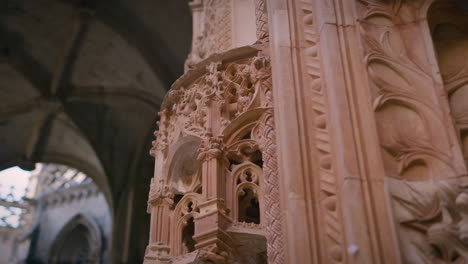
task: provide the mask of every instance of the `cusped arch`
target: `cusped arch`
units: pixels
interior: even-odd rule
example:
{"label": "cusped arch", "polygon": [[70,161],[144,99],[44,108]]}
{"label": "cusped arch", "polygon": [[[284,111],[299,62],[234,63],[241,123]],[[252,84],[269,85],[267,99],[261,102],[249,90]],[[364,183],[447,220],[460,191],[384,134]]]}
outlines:
{"label": "cusped arch", "polygon": [[239,201],[240,197],[244,195],[248,192],[251,192],[258,201],[259,203],[259,207],[260,219],[259,223],[263,222],[265,218],[264,198],[263,185],[264,179],[263,170],[257,165],[250,162],[245,162],[241,164],[236,166],[235,166],[232,172],[231,186],[232,194],[233,199],[231,201],[232,215],[233,219],[240,222],[241,220],[239,209],[240,209],[241,205]]}
{"label": "cusped arch", "polygon": [[183,248],[183,231],[186,226],[190,220],[195,218],[199,215],[200,211],[198,207],[203,201],[203,195],[196,193],[188,193],[178,202],[174,210],[172,217],[172,233],[176,235],[172,237],[171,245],[172,251],[173,249],[172,255],[176,256],[184,253]]}

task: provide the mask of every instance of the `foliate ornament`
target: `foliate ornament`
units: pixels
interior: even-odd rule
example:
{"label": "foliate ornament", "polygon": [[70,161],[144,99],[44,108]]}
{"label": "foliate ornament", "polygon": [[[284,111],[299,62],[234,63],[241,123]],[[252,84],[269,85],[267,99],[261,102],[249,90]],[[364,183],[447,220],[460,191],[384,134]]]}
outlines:
{"label": "foliate ornament", "polygon": [[264,99],[261,107],[271,107],[273,103],[272,89],[271,66],[269,57],[259,56],[261,57],[255,57],[252,64],[253,71],[252,72],[252,79],[254,83],[260,83],[260,89],[264,95]]}
{"label": "foliate ornament", "polygon": [[245,162],[248,161],[254,162],[257,160],[261,159],[261,154],[258,158],[259,145],[257,141],[255,140],[245,139],[236,142],[230,145],[226,155],[231,160],[233,160],[240,164]]}
{"label": "foliate ornament", "polygon": [[199,152],[197,159],[200,161],[203,161],[213,159],[217,159],[223,156],[224,152],[224,147],[223,138],[219,136],[217,137],[213,136],[211,132],[206,132],[204,136],[200,147]]}
{"label": "foliate ornament", "polygon": [[221,127],[225,127],[234,119],[250,109],[257,107],[264,107],[270,105],[271,97],[271,69],[268,57],[262,56],[255,57],[224,64],[219,61],[211,62],[206,66],[204,74],[186,86],[181,86],[171,89],[166,96],[160,113],[159,131],[155,132],[156,139],[151,150],[151,155],[158,151],[167,153],[167,147],[183,136],[190,135],[202,138],[207,131],[208,114],[214,101],[220,102],[216,106],[222,114],[220,118]]}
{"label": "foliate ornament", "polygon": [[168,143],[168,137],[167,128],[169,124],[168,123],[168,116],[167,109],[162,109],[158,114],[160,118],[160,119],[157,123],[159,130],[154,132],[154,136],[156,137],[156,140],[152,142],[152,147],[150,151],[150,155],[155,156],[157,150],[158,151],[165,152],[166,149],[167,151]]}
{"label": "foliate ornament", "polygon": [[410,173],[410,169],[417,165],[421,165],[434,171],[435,175],[440,174],[447,175],[449,170],[453,175],[458,174],[455,170],[451,156],[450,142],[440,134],[446,127],[443,115],[432,106],[436,103],[433,95],[427,92],[427,87],[432,87],[434,82],[431,74],[417,63],[407,51],[406,43],[402,40],[402,33],[397,26],[387,26],[396,23],[406,14],[402,9],[410,8],[400,1],[393,1],[389,3],[367,0],[361,0],[367,8],[362,15],[366,21],[379,17],[382,24],[361,23],[360,27],[366,50],[365,60],[372,86],[374,96],[373,103],[376,113],[379,136],[383,150],[393,157],[393,161],[387,159],[385,163],[387,176],[412,180],[427,180],[430,173]]}
{"label": "foliate ornament", "polygon": [[467,223],[466,218],[467,197],[466,188],[457,184],[459,173],[454,165],[453,146],[443,132],[448,129],[443,112],[433,106],[439,104],[438,93],[433,93],[434,79],[431,72],[420,63],[417,54],[408,51],[415,47],[404,41],[406,30],[413,27],[412,22],[406,25],[404,21],[414,21],[415,8],[422,5],[424,1],[394,1],[360,0],[362,7],[360,28],[365,50],[365,61],[370,79],[375,113],[387,181],[393,200],[393,211],[398,227],[400,246],[405,263],[465,263],[468,259],[468,250],[466,238]]}
{"label": "foliate ornament", "polygon": [[[202,255],[206,255],[206,260],[223,263],[229,260],[237,258],[236,251],[225,253],[216,248],[209,249],[211,242],[205,245],[196,230],[194,232],[197,243],[196,254],[190,253],[183,247],[180,233],[193,218],[196,226],[218,215],[223,222],[217,224],[220,231],[215,237],[232,240],[227,230],[233,221],[232,216],[240,210],[233,211],[238,194],[243,194],[246,202],[252,196],[257,196],[262,224],[250,227],[242,232],[248,233],[263,226],[265,219],[271,223],[269,240],[273,244],[268,249],[272,256],[273,263],[284,263],[283,246],[279,201],[279,184],[277,178],[273,186],[267,187],[269,197],[278,196],[273,204],[264,203],[265,192],[263,188],[264,180],[263,166],[269,167],[271,177],[278,177],[276,169],[275,144],[266,143],[264,150],[268,152],[262,162],[262,156],[256,136],[251,134],[253,127],[263,113],[267,111],[272,115],[271,76],[271,68],[269,58],[261,53],[259,45],[241,48],[235,51],[216,55],[196,67],[193,71],[189,71],[174,84],[164,101],[160,115],[159,130],[153,148],[158,164],[172,166],[173,153],[178,156],[177,147],[187,140],[201,140],[196,159],[203,164],[201,174],[206,169],[206,173],[213,173],[212,168],[216,167],[216,173],[222,170],[229,180],[208,178],[213,184],[204,184],[187,192],[182,191],[170,184],[166,186],[162,181],[151,185],[150,198],[151,202],[166,196],[171,202],[173,195],[170,188],[182,196],[173,207],[165,208],[171,212],[170,218],[173,223],[170,233],[171,259],[202,259]],[[206,202],[204,193],[214,186],[231,190],[218,192],[220,196]],[[274,137],[273,118],[266,123],[269,130],[266,142]],[[269,213],[276,219],[269,221],[264,214],[265,208],[269,208]],[[169,175],[159,175],[166,179],[175,179]],[[172,170],[160,169],[163,174]],[[256,231],[254,235],[263,235],[263,232]],[[272,184],[272,179],[266,183]],[[222,245],[215,242],[215,246]],[[260,249],[265,253],[265,248]]]}
{"label": "foliate ornament", "polygon": [[[464,263],[468,258],[468,186],[445,182],[439,182],[429,188],[427,184],[405,182],[400,184],[400,192],[395,192],[393,196],[400,208],[397,214],[400,224],[420,234],[424,237],[424,243],[412,242],[416,245],[416,249],[419,253],[417,260],[426,263]],[[417,261],[414,257],[410,260]],[[412,240],[416,241],[417,237]]]}
{"label": "foliate ornament", "polygon": [[266,0],[255,0],[255,5],[256,27],[256,34],[258,41],[263,42],[268,42],[269,38],[268,23],[268,17],[266,5]]}
{"label": "foliate ornament", "polygon": [[172,199],[174,198],[174,193],[171,191],[170,186],[166,185],[163,179],[159,179],[156,183],[153,177],[151,180],[149,198],[148,203],[155,203],[159,202],[164,199],[166,199],[172,203]]}
{"label": "foliate ornament", "polygon": [[223,74],[220,70],[221,62],[211,62],[207,67],[207,73],[204,78],[206,83],[202,86],[202,90],[204,94],[204,106],[208,106],[211,100],[224,100],[223,95],[224,95]]}

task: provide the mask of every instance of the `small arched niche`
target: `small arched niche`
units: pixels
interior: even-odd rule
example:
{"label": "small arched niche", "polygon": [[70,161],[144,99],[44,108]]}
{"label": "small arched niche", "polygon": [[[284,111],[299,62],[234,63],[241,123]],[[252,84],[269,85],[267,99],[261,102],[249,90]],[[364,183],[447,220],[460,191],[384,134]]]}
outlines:
{"label": "small arched niche", "polygon": [[170,156],[169,179],[171,187],[176,194],[184,194],[190,192],[194,192],[201,187],[200,163],[197,159],[199,146],[201,141],[195,137],[186,137],[178,141],[174,147],[175,151]]}
{"label": "small arched niche", "polygon": [[195,218],[191,217],[187,220],[187,224],[183,227],[182,232],[182,252],[183,254],[188,253],[195,251],[195,248],[196,242],[193,238],[193,237],[195,233],[195,224],[194,219]]}
{"label": "small arched niche", "polygon": [[260,224],[260,203],[256,191],[250,188],[246,188],[241,191],[243,192],[238,196],[238,221],[248,223]]}

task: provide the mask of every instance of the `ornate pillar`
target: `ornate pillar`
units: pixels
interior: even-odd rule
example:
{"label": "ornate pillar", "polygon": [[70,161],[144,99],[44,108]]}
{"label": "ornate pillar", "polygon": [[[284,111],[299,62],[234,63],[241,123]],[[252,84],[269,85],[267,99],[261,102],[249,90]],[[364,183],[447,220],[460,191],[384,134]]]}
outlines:
{"label": "ornate pillar", "polygon": [[433,49],[426,14],[433,1],[327,0],[268,0],[268,8],[273,78],[273,88],[281,199],[285,213],[284,226],[287,262],[294,263],[463,263],[467,258],[465,210],[467,202],[465,164],[453,123]]}
{"label": "ornate pillar", "polygon": [[[218,261],[224,261],[224,258],[231,252],[232,238],[225,232],[233,221],[227,216],[228,210],[225,203],[226,191],[225,171],[228,163],[225,156],[223,139],[220,136],[216,137],[209,132],[204,135],[199,152],[198,159],[201,163],[203,194],[205,202],[199,204],[200,214],[195,220],[195,226],[196,230],[194,238],[197,242],[196,247],[206,249],[210,252],[217,253],[213,255]],[[213,116],[219,120],[220,116],[216,114],[219,108],[215,106]],[[219,105],[214,102],[214,106]]]}
{"label": "ornate pillar", "polygon": [[174,203],[173,199],[174,195],[170,190],[169,186],[165,185],[164,180],[160,179],[157,183],[153,177],[151,184],[148,204],[148,208],[147,212],[151,214],[151,223],[155,223],[150,226],[150,233],[149,244],[146,251],[145,258],[145,263],[149,264],[158,263],[167,263],[170,259],[170,248],[169,244],[170,228],[170,209]]}
{"label": "ornate pillar", "polygon": [[362,89],[363,70],[358,45],[359,33],[355,24],[354,1],[305,0],[301,1],[283,0],[271,0],[267,2],[269,18],[271,55],[272,59],[273,91],[281,197],[285,213],[285,238],[286,258],[288,263],[399,263],[399,254],[384,177],[380,165],[374,158],[378,156],[377,143],[371,108],[366,97],[368,93]]}

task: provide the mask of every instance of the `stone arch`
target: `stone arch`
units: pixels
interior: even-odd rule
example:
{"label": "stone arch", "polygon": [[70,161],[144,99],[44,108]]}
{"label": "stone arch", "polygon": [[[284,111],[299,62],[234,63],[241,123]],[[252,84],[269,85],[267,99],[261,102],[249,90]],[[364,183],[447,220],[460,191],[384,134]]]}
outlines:
{"label": "stone arch", "polygon": [[[195,220],[199,213],[198,205],[203,201],[202,195],[195,193],[188,193],[182,198],[176,206],[174,210],[172,222],[172,226],[173,234],[176,234],[172,239],[171,243],[172,255],[175,256],[187,253],[191,252],[190,250],[187,252],[186,247],[184,240],[184,232],[191,221]],[[193,228],[192,240],[195,231]]]}
{"label": "stone arch", "polygon": [[[239,222],[243,222],[259,224],[263,223],[265,218],[264,213],[265,208],[264,205],[263,180],[263,171],[259,166],[250,162],[245,162],[235,167],[232,172],[233,177],[232,178],[231,189],[233,193],[232,196],[233,197],[231,206],[233,214],[233,219]],[[258,220],[248,219],[252,217],[246,217],[247,211],[255,206],[248,204],[256,199],[258,203],[258,208],[255,208],[258,214]]]}
{"label": "stone arch", "polygon": [[438,66],[447,96],[452,116],[457,132],[466,163],[468,163],[468,105],[465,103],[468,98],[468,10],[463,9],[460,2],[455,0],[448,1],[433,1],[427,11],[428,25],[431,33],[434,49],[437,59]]}
{"label": "stone arch", "polygon": [[[228,172],[228,179],[226,183],[227,195],[227,203],[232,210],[231,215],[234,221],[260,224],[264,222],[265,218],[264,188],[263,155],[260,147],[261,141],[259,133],[259,121],[264,109],[255,109],[246,112],[239,116],[225,128],[224,133],[227,150],[227,158],[229,162]],[[245,215],[247,208],[255,209],[255,213],[258,213],[258,218],[254,220],[253,219],[247,220]],[[252,202],[257,204],[248,204]]]}
{"label": "stone arch", "polygon": [[[95,221],[83,214],[79,213],[68,222],[57,235],[50,250],[49,259],[49,263],[76,263],[72,261],[85,261],[82,263],[100,263],[102,248],[102,236],[101,231],[98,225]],[[75,262],[79,264],[83,262]]]}
{"label": "stone arch", "polygon": [[167,176],[167,182],[174,191],[175,194],[183,194],[196,191],[201,185],[200,164],[197,158],[197,152],[201,142],[200,138],[193,136],[187,136],[178,140],[168,155],[168,159]]}

